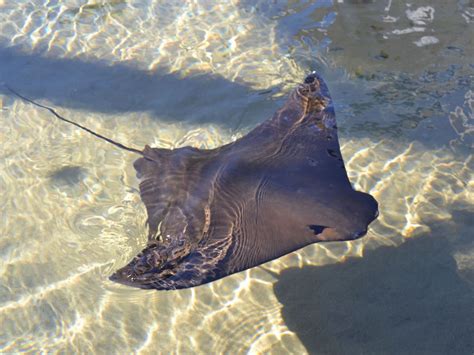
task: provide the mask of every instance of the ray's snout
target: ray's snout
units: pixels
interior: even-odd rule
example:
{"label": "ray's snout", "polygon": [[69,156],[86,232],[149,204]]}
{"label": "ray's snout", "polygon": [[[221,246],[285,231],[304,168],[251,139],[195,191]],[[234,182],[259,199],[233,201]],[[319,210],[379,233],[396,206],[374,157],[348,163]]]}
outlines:
{"label": "ray's snout", "polygon": [[316,238],[320,241],[348,241],[358,239],[366,235],[370,224],[378,217],[378,203],[371,195],[364,193],[355,191],[349,205],[347,203],[342,210],[337,211],[337,207],[333,209],[334,213],[338,216],[336,224],[329,228],[325,228]]}
{"label": "ray's snout", "polygon": [[349,239],[353,240],[358,239],[366,235],[368,230],[368,226],[377,218],[378,214],[378,202],[370,195],[365,193],[357,192],[358,198],[360,203],[353,212],[353,216],[358,216],[358,221],[353,221],[353,225],[350,234]]}
{"label": "ray's snout", "polygon": [[361,230],[360,230],[356,232],[351,235],[352,238],[350,239],[354,240],[358,239],[362,237],[367,233],[367,229],[363,229]]}

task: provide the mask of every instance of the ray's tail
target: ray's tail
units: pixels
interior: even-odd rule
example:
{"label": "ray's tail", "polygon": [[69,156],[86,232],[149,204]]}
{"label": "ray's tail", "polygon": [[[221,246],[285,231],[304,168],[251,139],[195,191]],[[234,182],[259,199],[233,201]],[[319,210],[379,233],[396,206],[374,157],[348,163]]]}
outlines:
{"label": "ray's tail", "polygon": [[26,97],[22,95],[10,87],[6,85],[6,88],[10,91],[15,95],[24,100],[34,105],[45,109],[51,112],[55,116],[59,119],[63,121],[71,124],[87,132],[116,146],[120,148],[143,156],[143,152],[139,150],[134,148],[128,147],[109,138],[95,132],[84,126],[80,125],[80,124],[65,118],[60,115],[52,108],[38,103],[33,100]]}

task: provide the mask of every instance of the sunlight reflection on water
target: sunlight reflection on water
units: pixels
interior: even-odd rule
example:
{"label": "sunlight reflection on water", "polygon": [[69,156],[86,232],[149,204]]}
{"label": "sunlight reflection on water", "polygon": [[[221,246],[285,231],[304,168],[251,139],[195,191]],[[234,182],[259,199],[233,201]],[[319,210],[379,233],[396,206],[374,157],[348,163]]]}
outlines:
{"label": "sunlight reflection on water", "polygon": [[[0,244],[0,351],[129,352],[153,353],[157,351],[233,353],[291,352],[300,354],[307,351],[299,336],[287,326],[273,288],[282,270],[334,264],[384,246],[400,246],[408,238],[443,235],[437,228],[444,223],[454,235],[448,235],[459,272],[473,283],[474,246],[460,237],[469,233],[472,223],[456,221],[453,216],[460,211],[471,215],[474,198],[472,147],[473,141],[472,47],[468,39],[472,29],[472,8],[460,1],[458,7],[439,2],[428,7],[397,3],[361,4],[345,1],[287,5],[282,1],[267,9],[265,3],[235,2],[219,5],[204,0],[191,3],[114,1],[16,2],[0,1],[0,61],[0,83],[8,83],[33,97],[57,106],[61,114],[128,145],[170,148],[190,145],[201,148],[214,148],[242,136],[281,104],[282,99],[309,70],[319,69],[327,79],[336,105],[342,151],[353,187],[373,194],[380,204],[380,215],[364,238],[357,241],[310,246],[267,264],[198,288],[173,292],[140,291],[111,283],[107,277],[141,250],[146,236],[145,209],[140,200],[131,154],[117,150],[71,127],[53,120],[47,112],[12,98],[0,87],[2,154],[0,176],[2,218]],[[437,23],[438,16],[456,13],[447,23]],[[167,86],[156,84],[162,77]],[[152,102],[142,110],[144,100]]]}

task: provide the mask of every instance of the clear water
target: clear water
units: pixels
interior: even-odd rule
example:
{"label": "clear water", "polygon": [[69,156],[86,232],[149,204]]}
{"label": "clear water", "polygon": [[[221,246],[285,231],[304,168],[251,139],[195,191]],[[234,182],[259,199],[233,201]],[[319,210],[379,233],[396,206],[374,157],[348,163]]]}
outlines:
{"label": "clear water", "polygon": [[[0,180],[1,198],[0,249],[0,352],[191,353],[392,353],[474,353],[474,161],[473,157],[474,115],[474,4],[471,0],[356,1],[229,1],[217,6],[211,1],[37,0],[0,0]],[[354,242],[313,245],[269,263],[198,288],[172,292],[141,291],[109,282],[108,275],[131,259],[146,243],[145,211],[138,194],[132,154],[126,153],[56,120],[50,114],[10,95],[4,84],[57,109],[63,115],[128,145],[216,147],[244,134],[278,108],[290,90],[312,69],[325,76],[336,104],[341,146],[350,178],[356,188],[373,194],[380,203],[380,214],[366,237]]]}

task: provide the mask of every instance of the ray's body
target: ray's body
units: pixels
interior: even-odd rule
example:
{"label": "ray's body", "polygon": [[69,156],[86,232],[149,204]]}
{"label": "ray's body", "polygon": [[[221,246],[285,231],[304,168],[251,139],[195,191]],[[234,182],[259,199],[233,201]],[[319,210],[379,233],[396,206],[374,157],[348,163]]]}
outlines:
{"label": "ray's body", "polygon": [[171,150],[146,147],[141,151],[108,141],[142,155],[134,164],[140,183],[140,193],[147,210],[149,230],[148,245],[131,262],[111,276],[111,280],[136,287],[158,289],[177,289],[197,286],[261,264],[316,242],[356,239],[364,235],[368,226],[377,216],[377,203],[372,196],[353,190],[346,173],[338,142],[335,114],[328,88],[320,76],[312,73],[292,92],[285,105],[268,120],[237,141],[212,150],[204,150],[188,147]]}

